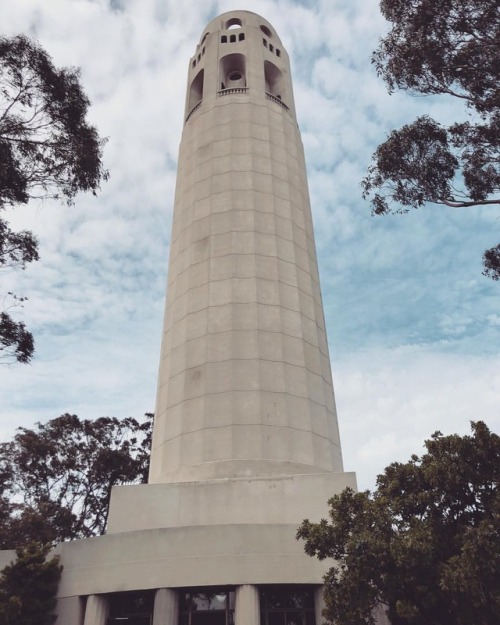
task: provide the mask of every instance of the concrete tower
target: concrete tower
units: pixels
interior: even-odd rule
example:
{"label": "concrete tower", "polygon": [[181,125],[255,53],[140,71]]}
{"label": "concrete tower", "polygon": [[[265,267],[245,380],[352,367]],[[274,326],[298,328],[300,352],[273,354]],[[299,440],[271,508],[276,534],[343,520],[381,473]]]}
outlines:
{"label": "concrete tower", "polygon": [[305,516],[316,522],[327,513],[327,499],[347,486],[355,487],[355,475],[343,471],[302,144],[296,120],[288,55],[272,25],[253,12],[235,11],[218,16],[205,29],[189,64],[184,128],[180,147],[165,315],[149,485],[116,487],[112,494],[107,536],[60,545],[64,571],[59,591],[59,625],[103,625],[127,621],[131,625],[301,625],[320,625],[321,579],[329,565],[306,556],[294,533]]}
{"label": "concrete tower", "polygon": [[[319,588],[325,566],[303,554],[303,546],[295,540],[296,528],[304,517],[318,519],[325,515],[328,498],[348,485],[355,487],[355,475],[343,473],[343,468],[320,289],[303,149],[296,119],[288,54],[271,24],[253,12],[235,11],[216,17],[204,30],[189,65],[184,126],[179,155],[163,335],[149,485],[114,489],[109,529],[117,534],[162,528],[176,545],[175,570],[162,575],[165,587],[236,588],[236,623],[259,623],[259,588],[296,584]],[[254,617],[244,617],[239,604]]]}
{"label": "concrete tower", "polygon": [[254,13],[240,11],[223,14],[208,25],[190,61],[184,127],[180,148],[169,269],[169,278],[149,483],[163,483],[224,478],[306,474],[343,471],[320,289],[303,150],[296,119],[288,55],[272,25]]}

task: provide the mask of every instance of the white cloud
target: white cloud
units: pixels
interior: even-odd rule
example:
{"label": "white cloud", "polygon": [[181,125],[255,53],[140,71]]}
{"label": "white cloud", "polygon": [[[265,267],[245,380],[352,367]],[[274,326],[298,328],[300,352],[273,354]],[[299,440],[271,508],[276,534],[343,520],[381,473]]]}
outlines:
{"label": "white cloud", "polygon": [[500,403],[500,359],[499,355],[487,358],[449,355],[432,350],[410,346],[391,350],[380,348],[361,350],[345,358],[333,359],[338,408],[346,469],[358,471],[358,483],[361,488],[373,488],[376,475],[393,461],[407,461],[413,453],[424,454],[423,442],[438,430],[445,434],[470,432],[470,421],[483,420],[494,432],[500,429],[500,415],[497,408]]}
{"label": "white cloud", "polygon": [[487,319],[490,324],[494,326],[500,326],[500,316],[496,314],[492,314],[487,316]]}

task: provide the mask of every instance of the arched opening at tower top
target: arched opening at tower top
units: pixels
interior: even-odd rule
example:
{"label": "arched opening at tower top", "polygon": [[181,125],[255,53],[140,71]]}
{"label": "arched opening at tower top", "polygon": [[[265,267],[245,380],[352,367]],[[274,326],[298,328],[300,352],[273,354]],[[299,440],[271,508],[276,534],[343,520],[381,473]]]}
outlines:
{"label": "arched opening at tower top", "polygon": [[272,63],[266,60],[264,62],[265,88],[267,93],[281,100],[286,100],[285,83],[283,74],[279,68]]}
{"label": "arched opening at tower top", "polygon": [[188,103],[188,113],[192,110],[195,105],[202,100],[203,96],[204,78],[204,71],[202,68],[193,80],[190,87]]}
{"label": "arched opening at tower top", "polygon": [[231,29],[235,29],[240,28],[242,27],[242,23],[241,19],[237,18],[231,18],[226,22],[225,26],[226,30]]}
{"label": "arched opening at tower top", "polygon": [[246,76],[246,60],[245,55],[237,53],[224,56],[220,60],[219,77],[220,75],[220,89],[243,88],[247,87]]}

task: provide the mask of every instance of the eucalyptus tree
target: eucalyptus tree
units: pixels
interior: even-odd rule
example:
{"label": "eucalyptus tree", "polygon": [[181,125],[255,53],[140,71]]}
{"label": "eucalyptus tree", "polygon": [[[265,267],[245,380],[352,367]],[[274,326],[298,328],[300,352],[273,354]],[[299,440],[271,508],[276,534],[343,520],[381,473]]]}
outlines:
{"label": "eucalyptus tree", "polygon": [[421,457],[413,455],[407,463],[392,463],[377,477],[377,490],[355,493],[349,488],[329,501],[329,518],[314,524],[305,519],[298,531],[298,538],[305,540],[305,552],[322,560],[332,558],[332,566],[325,578],[325,615],[328,621],[337,625],[375,625],[375,608],[382,606],[387,610],[392,625],[491,625],[500,621],[500,437],[490,431],[483,422],[472,423],[472,436],[443,435],[437,431],[425,444],[427,452]]}
{"label": "eucalyptus tree", "polygon": [[[464,104],[469,119],[444,126],[426,114],[397,130],[393,130],[373,155],[373,161],[362,184],[365,198],[370,198],[373,214],[404,213],[430,203],[456,208],[469,209],[474,206],[500,205],[500,45],[500,9],[497,0],[380,0],[381,12],[391,24],[391,29],[374,53],[372,59],[378,74],[385,80],[390,93],[400,90],[419,95],[432,95],[457,100]],[[486,251],[483,257],[483,274],[495,280],[500,279],[500,244]]]}
{"label": "eucalyptus tree", "polygon": [[[22,35],[0,38],[0,269],[25,269],[27,264],[39,259],[37,238],[29,231],[14,232],[9,226],[7,214],[9,208],[26,203],[31,199],[56,199],[71,204],[79,191],[90,191],[95,194],[103,181],[109,177],[103,166],[102,152],[105,141],[99,137],[97,129],[86,120],[90,103],[80,83],[80,71],[74,68],[56,68],[47,52],[36,42]],[[5,298],[7,305],[0,315],[0,360],[28,363],[34,354],[34,338],[22,321],[16,321],[12,313],[16,307],[21,307],[25,299],[9,292]]]}

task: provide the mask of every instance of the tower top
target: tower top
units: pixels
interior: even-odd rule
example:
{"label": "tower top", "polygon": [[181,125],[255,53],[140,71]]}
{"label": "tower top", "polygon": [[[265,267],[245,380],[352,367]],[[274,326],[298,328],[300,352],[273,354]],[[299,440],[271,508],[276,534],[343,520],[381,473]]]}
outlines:
{"label": "tower top", "polygon": [[217,32],[221,33],[226,31],[250,28],[260,29],[263,35],[272,43],[282,45],[281,41],[272,25],[264,18],[253,12],[245,10],[236,10],[223,13],[212,20],[205,28],[197,48],[198,49],[209,34]]}
{"label": "tower top", "polygon": [[271,100],[294,118],[295,112],[288,54],[274,28],[267,20],[250,11],[232,11],[221,14],[211,21],[203,31],[189,65],[185,118],[186,124],[193,114],[201,108],[206,110],[220,101],[221,96],[232,95],[242,96],[256,103]]}

